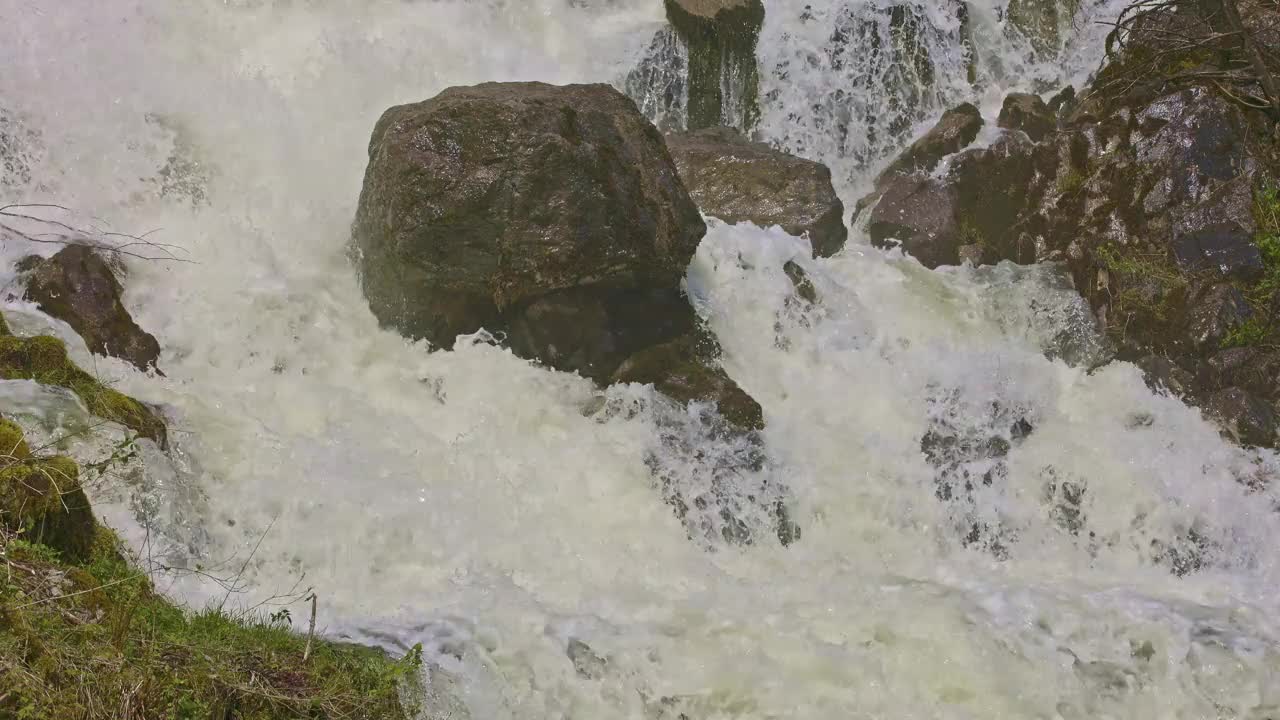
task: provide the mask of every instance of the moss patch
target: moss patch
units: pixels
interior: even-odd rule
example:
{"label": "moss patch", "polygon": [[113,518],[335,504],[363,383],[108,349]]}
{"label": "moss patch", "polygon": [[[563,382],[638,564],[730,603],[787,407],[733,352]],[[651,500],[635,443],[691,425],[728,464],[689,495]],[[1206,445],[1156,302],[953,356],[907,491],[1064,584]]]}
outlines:
{"label": "moss patch", "polygon": [[163,446],[166,442],[166,428],[159,418],[137,400],[104,386],[101,382],[72,363],[61,340],[50,336],[22,338],[12,335],[0,317],[0,378],[33,380],[42,384],[67,388],[78,395],[91,413],[104,419],[118,423]]}
{"label": "moss patch", "polygon": [[1267,343],[1276,329],[1277,305],[1280,301],[1280,187],[1273,183],[1263,183],[1255,192],[1254,215],[1259,230],[1253,239],[1262,257],[1264,268],[1263,276],[1255,283],[1242,289],[1252,306],[1260,310],[1249,320],[1233,330],[1223,341],[1223,348],[1256,346]]}
{"label": "moss patch", "polygon": [[1188,279],[1166,255],[1155,252],[1146,252],[1103,245],[1096,249],[1094,255],[1099,265],[1111,274],[1113,283],[1110,296],[1113,321],[1108,322],[1108,332],[1122,339],[1133,328],[1141,329],[1143,335],[1152,335],[1145,340],[1152,341],[1162,337],[1169,325],[1175,321],[1186,298]]}
{"label": "moss patch", "polygon": [[[79,470],[76,463],[65,457],[34,457],[27,451],[0,457],[0,525],[9,532],[39,541],[71,558],[84,559],[89,556],[93,542],[94,522],[87,498],[79,481]],[[13,424],[2,420],[4,434],[12,441]],[[19,445],[26,446],[19,430],[17,436]]]}

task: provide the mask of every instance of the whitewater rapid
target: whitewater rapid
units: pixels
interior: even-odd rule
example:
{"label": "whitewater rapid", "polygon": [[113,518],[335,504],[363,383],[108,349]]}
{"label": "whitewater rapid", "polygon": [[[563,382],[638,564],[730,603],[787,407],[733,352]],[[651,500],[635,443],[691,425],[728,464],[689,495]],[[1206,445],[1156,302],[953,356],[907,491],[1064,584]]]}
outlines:
{"label": "whitewater rapid", "polygon": [[[803,538],[786,548],[767,537],[746,548],[691,539],[655,487],[648,458],[698,492],[736,450],[720,442],[697,458],[664,438],[700,439],[698,423],[637,386],[598,391],[587,380],[531,366],[480,335],[437,354],[377,327],[345,252],[372,124],[386,106],[428,98],[447,86],[493,80],[621,83],[663,23],[661,3],[644,0],[109,0],[0,0],[0,104],[25,124],[27,178],[0,184],[0,201],[60,202],[79,219],[175,244],[180,262],[128,260],[126,305],[161,342],[163,378],[88,354],[67,328],[15,297],[13,261],[39,247],[3,246],[4,315],[20,332],[52,331],[70,340],[74,358],[126,392],[165,408],[174,447],[92,487],[96,508],[149,562],[179,569],[156,575],[160,588],[197,607],[226,593],[202,576],[244,568],[244,607],[314,587],[326,633],[402,652],[420,642],[430,660],[431,717],[721,719],[1268,718],[1280,713],[1278,458],[1229,446],[1196,411],[1147,389],[1137,368],[1107,360],[1079,298],[1051,268],[953,268],[931,273],[901,254],[873,249],[855,232],[843,253],[822,261],[782,231],[713,222],[687,277],[690,297],[724,345],[726,370],[765,407],[768,466],[729,482],[729,492],[781,486]],[[832,28],[841,17],[883,20],[881,0],[769,0],[761,45],[763,137],[832,165],[848,208],[898,140],[877,145],[866,124],[898,121],[832,102],[836,89],[865,86],[857,108],[877,108],[877,61],[833,63]],[[1083,22],[1060,58],[1037,58],[999,26],[1000,7],[977,4],[980,86],[969,87],[952,17],[934,0],[908,4],[933,29],[926,43],[940,78],[907,126],[918,133],[950,103],[976,99],[989,111],[1008,88],[1080,82],[1101,58],[1098,28]],[[0,382],[0,403],[36,432],[54,436],[85,421],[74,402],[26,383]],[[952,453],[946,472],[973,477],[974,490],[944,499],[921,439],[956,438],[960,447],[1006,443],[1007,457]],[[802,264],[821,298],[813,307],[796,301],[782,265]],[[114,434],[68,440],[83,453],[101,452]]]}

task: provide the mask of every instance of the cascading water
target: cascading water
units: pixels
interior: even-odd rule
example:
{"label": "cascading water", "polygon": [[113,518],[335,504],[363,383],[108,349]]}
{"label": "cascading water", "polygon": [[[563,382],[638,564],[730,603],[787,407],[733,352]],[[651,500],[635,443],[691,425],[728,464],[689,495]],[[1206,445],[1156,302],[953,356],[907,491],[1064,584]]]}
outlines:
{"label": "cascading water", "polygon": [[[415,0],[36,3],[0,0],[0,150],[24,169],[0,182],[0,200],[58,202],[96,220],[180,246],[182,262],[129,261],[127,304],[162,341],[164,377],[145,376],[114,360],[90,357],[68,330],[7,293],[4,314],[19,333],[49,329],[72,340],[73,357],[131,394],[167,408],[174,445],[167,455],[150,447],[128,472],[94,487],[96,505],[154,565],[245,567],[249,605],[303,583],[320,593],[321,626],[331,634],[402,650],[421,641],[433,666],[426,683],[437,718],[1268,718],[1280,713],[1278,458],[1229,446],[1194,410],[1146,388],[1136,368],[1106,360],[1077,296],[1048,268],[925,269],[854,238],[837,258],[810,260],[805,242],[771,229],[712,224],[688,276],[690,296],[724,345],[726,369],[765,407],[767,464],[747,460],[692,416],[633,386],[598,393],[588,381],[531,366],[480,335],[438,354],[377,328],[344,253],[371,125],[385,106],[429,97],[446,86],[495,79],[621,82],[661,25],[661,4],[644,0]],[[761,38],[762,136],[833,165],[850,201],[877,163],[950,101],[995,98],[1008,87],[1075,79],[1099,58],[1094,29],[1068,37],[1063,61],[1036,57],[1000,26],[998,8],[970,6],[977,87],[970,86],[959,22],[948,4],[773,0]],[[803,531],[788,547],[764,531],[749,545],[726,543],[721,505],[773,491]],[[47,436],[82,427],[84,413],[70,397],[25,383],[0,382],[4,408]],[[195,605],[225,591],[179,570],[160,585]],[[932,85],[889,50],[908,26],[932,65]],[[682,524],[663,499],[669,488],[714,500]],[[782,268],[789,259],[807,270],[819,302],[799,300]],[[108,452],[115,435],[72,440],[87,454]],[[35,249],[6,243],[3,266],[12,291],[12,261]],[[762,530],[772,519],[738,513],[748,530]]]}

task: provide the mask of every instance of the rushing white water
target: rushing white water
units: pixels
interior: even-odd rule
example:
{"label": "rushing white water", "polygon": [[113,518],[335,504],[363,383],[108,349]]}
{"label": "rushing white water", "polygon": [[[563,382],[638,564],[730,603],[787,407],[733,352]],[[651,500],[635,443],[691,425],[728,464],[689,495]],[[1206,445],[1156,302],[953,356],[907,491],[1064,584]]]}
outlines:
{"label": "rushing white water", "polygon": [[[651,464],[698,493],[738,449],[714,443],[696,457],[675,440],[707,443],[695,422],[638,387],[612,388],[602,408],[588,381],[534,367],[480,337],[438,354],[377,328],[344,251],[372,124],[383,108],[478,80],[621,81],[661,24],[661,4],[644,0],[361,0],[296,1],[0,0],[0,101],[23,125],[25,175],[0,186],[0,200],[58,202],[115,227],[181,246],[183,262],[128,261],[127,305],[162,344],[164,377],[145,376],[72,343],[75,356],[126,391],[167,408],[175,447],[94,490],[99,507],[151,560],[227,573],[245,567],[247,606],[299,587],[315,587],[327,632],[402,650],[421,641],[432,659],[433,716],[487,718],[1269,718],[1280,712],[1276,458],[1228,446],[1195,410],[1146,389],[1135,367],[1106,364],[1078,299],[1049,268],[925,269],[854,239],[839,257],[815,262],[803,242],[775,230],[712,225],[689,274],[689,292],[725,346],[725,367],[766,408],[769,465],[718,488],[723,496],[777,487],[804,535],[787,548],[763,534],[749,547],[691,538],[654,486]],[[847,76],[802,54],[829,44],[834,14],[871,12],[853,0],[772,0],[761,46],[766,94],[762,133],[842,169],[845,188],[856,188],[892,142],[873,148],[862,124],[834,133],[829,120]],[[986,73],[970,88],[947,20],[929,51],[942,89],[909,124],[915,131],[950,100],[991,98],[1020,81],[1074,79],[1097,58],[1097,42],[1072,40],[1065,64],[1042,60],[1036,75]],[[2,407],[53,434],[84,421],[71,399],[24,383],[0,383]],[[978,56],[1020,68],[1019,43],[1004,39],[994,7],[976,7]],[[163,587],[195,605],[223,595],[224,589],[179,571]],[[9,296],[4,313],[20,332],[70,331]],[[814,307],[796,300],[781,267],[789,259],[804,265],[821,298]],[[887,102],[872,82],[852,108]],[[5,277],[27,247],[4,246]],[[912,10],[943,18],[929,2]]]}

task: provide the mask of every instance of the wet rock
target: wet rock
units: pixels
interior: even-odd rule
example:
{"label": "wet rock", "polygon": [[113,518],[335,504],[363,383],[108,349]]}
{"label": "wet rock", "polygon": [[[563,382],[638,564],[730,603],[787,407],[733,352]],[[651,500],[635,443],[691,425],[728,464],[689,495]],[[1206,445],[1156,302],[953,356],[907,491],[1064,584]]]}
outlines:
{"label": "wet rock", "polygon": [[916,172],[931,172],[946,156],[959,152],[975,140],[984,123],[979,109],[971,104],[965,103],[947,111],[938,122],[926,135],[915,142],[894,161],[882,174],[882,178]]}
{"label": "wet rock", "polygon": [[624,84],[626,94],[635,101],[640,111],[664,132],[677,131],[687,127],[687,82],[688,50],[672,27],[664,27],[656,32],[648,48],[636,66],[627,75]]}
{"label": "wet rock", "polygon": [[628,357],[639,350],[691,331],[695,325],[696,319],[685,297],[677,290],[623,290],[605,294],[594,288],[572,288],[547,294],[517,308],[507,314],[508,331],[507,340],[512,350],[522,357],[535,358],[554,368],[574,371],[600,382],[606,382],[617,367]]}
{"label": "wet rock", "polygon": [[1048,101],[1047,105],[1050,111],[1056,115],[1069,113],[1076,101],[1076,89],[1072,86],[1068,85],[1058,92]]}
{"label": "wet rock", "polygon": [[1210,395],[1203,404],[1204,412],[1219,424],[1227,435],[1240,444],[1255,446],[1273,446],[1276,442],[1277,430],[1280,426],[1280,417],[1272,406],[1257,396],[1240,388],[1227,388]]}
{"label": "wet rock", "polygon": [[999,127],[1009,130],[1024,131],[1034,142],[1039,142],[1058,128],[1054,111],[1037,95],[1026,93],[1010,93],[1004,100],[998,121]]}
{"label": "wet rock", "polygon": [[648,348],[637,353],[623,363],[612,376],[613,382],[651,384],[661,393],[683,404],[694,402],[714,403],[722,417],[734,427],[743,431],[752,431],[764,428],[763,411],[758,403],[735,383],[718,365],[719,347],[706,331],[698,330],[666,343]]}
{"label": "wet rock", "polygon": [[755,51],[765,12],[762,0],[664,0],[667,17],[677,36],[687,45],[688,65],[688,96],[687,119],[689,130],[724,125],[747,129],[755,124],[758,113],[758,71]]}
{"label": "wet rock", "polygon": [[[516,325],[519,349],[558,369],[582,371],[594,377],[609,377],[616,362],[653,338],[631,339],[632,326],[614,324],[616,305],[652,321],[672,312],[672,299],[705,229],[657,130],[617,91],[606,85],[551,86],[539,83],[492,83],[449,89],[428,101],[389,109],[376,125],[370,144],[370,158],[353,232],[366,298],[382,324],[448,349],[457,335],[478,330],[504,331]],[[608,325],[609,332],[579,332],[569,326],[580,321]],[[659,323],[683,329],[682,321],[665,318]]]}
{"label": "wet rock", "polygon": [[1178,397],[1185,397],[1192,388],[1195,381],[1195,376],[1166,357],[1155,355],[1149,355],[1138,360],[1136,364],[1143,372],[1147,385],[1154,390],[1167,392]]}
{"label": "wet rock", "polygon": [[1174,208],[1172,223],[1172,248],[1179,265],[1189,272],[1214,271],[1223,276],[1249,281],[1259,279],[1265,272],[1265,265],[1260,250],[1253,241],[1258,229],[1254,214],[1253,186],[1246,178],[1233,178],[1207,195],[1204,199],[1188,208]]}
{"label": "wet rock", "polygon": [[816,256],[829,256],[842,249],[847,233],[843,218],[844,208],[832,185],[831,174],[827,166],[776,150],[766,144],[751,142],[733,129],[719,127],[669,135],[667,143],[685,186],[702,212],[730,223],[750,222],[762,227],[777,225],[792,235],[808,234]]}
{"label": "wet rock", "polygon": [[1189,335],[1196,348],[1202,351],[1210,351],[1218,349],[1231,332],[1248,321],[1253,314],[1253,310],[1241,292],[1235,287],[1223,284],[1212,287],[1195,303],[1191,311],[1188,326]]}
{"label": "wet rock", "polygon": [[1007,259],[1022,263],[1035,262],[1037,247],[1027,231],[1028,222],[1036,219],[1030,208],[1034,207],[1040,196],[1036,181],[1038,174],[1051,173],[1056,169],[1057,159],[1052,151],[1046,151],[1021,135],[1014,134],[1001,137],[990,148],[967,151],[954,158],[945,182],[954,192],[956,217],[967,243],[978,242],[984,246],[987,258]]}
{"label": "wet rock", "polygon": [[953,192],[946,184],[927,176],[897,176],[888,185],[872,211],[868,227],[871,242],[878,247],[891,247],[895,242],[927,268],[959,264],[959,248],[962,243]]}
{"label": "wet rock", "polygon": [[0,439],[15,451],[0,456],[0,520],[10,532],[21,533],[26,540],[46,545],[60,552],[65,559],[78,562],[88,559],[93,546],[96,524],[89,502],[79,482],[79,469],[73,461],[64,457],[34,458],[27,448],[20,429],[9,420],[0,420]]}
{"label": "wet rock", "polygon": [[30,270],[25,297],[38,304],[40,310],[67,323],[81,337],[92,352],[124,359],[143,371],[156,367],[160,349],[157,340],[138,326],[121,302],[122,287],[107,262],[90,247],[82,245],[69,245],[48,259],[25,264]]}

